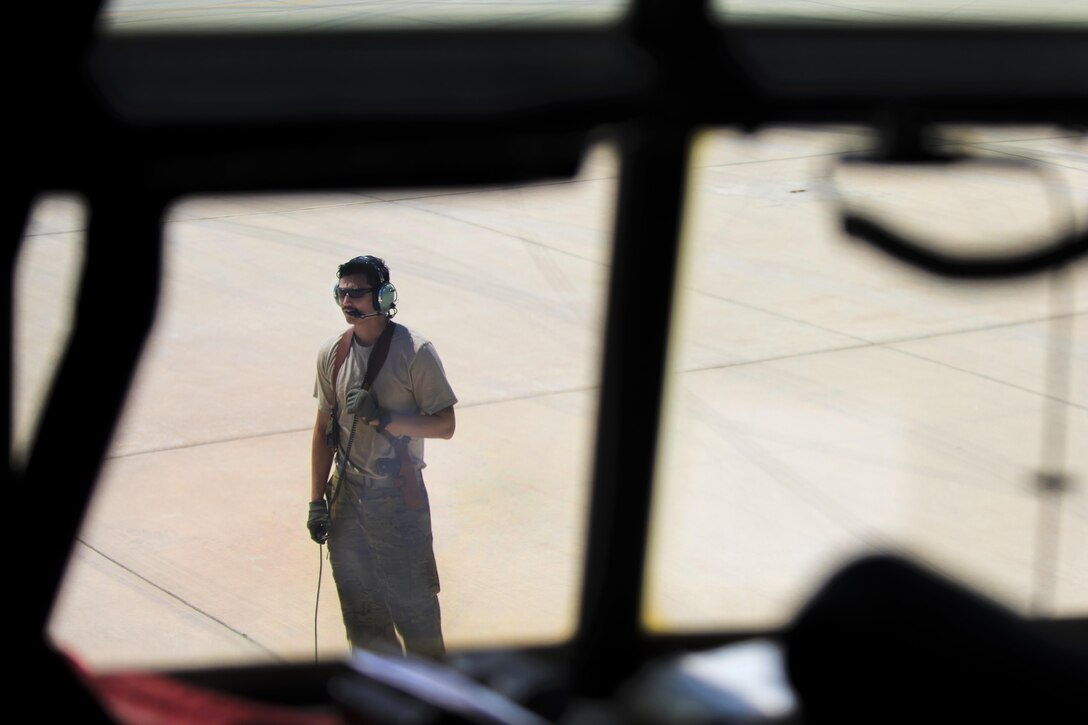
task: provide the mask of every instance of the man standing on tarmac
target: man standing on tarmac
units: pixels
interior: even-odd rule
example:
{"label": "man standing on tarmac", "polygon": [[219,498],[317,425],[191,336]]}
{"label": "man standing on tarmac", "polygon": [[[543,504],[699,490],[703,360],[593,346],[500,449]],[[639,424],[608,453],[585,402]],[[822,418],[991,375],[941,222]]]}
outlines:
{"label": "man standing on tarmac", "polygon": [[308,528],[314,541],[327,544],[349,642],[354,647],[384,653],[402,653],[398,635],[409,653],[432,658],[445,656],[438,597],[439,583],[432,543],[430,511],[422,476],[425,438],[451,438],[455,430],[455,397],[433,345],[408,328],[391,321],[396,312],[396,292],[383,259],[361,255],[339,266],[334,294],[351,328],[327,340],[319,350],[315,393],[319,406],[312,439],[312,468]]}

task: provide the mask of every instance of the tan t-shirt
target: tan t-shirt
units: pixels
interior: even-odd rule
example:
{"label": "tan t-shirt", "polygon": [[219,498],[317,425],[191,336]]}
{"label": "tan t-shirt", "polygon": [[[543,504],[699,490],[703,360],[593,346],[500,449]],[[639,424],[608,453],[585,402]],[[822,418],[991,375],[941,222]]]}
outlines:
{"label": "tan t-shirt", "polygon": [[[403,325],[397,323],[390,345],[388,355],[370,390],[383,410],[431,415],[456,404],[457,399],[447,379],[441,362],[432,344]],[[339,411],[339,440],[342,454],[350,438],[354,415],[345,411],[348,389],[362,387],[372,346],[364,347],[354,340],[337,379],[333,381],[336,351],[341,337],[341,332],[325,341],[319,350],[314,394],[320,411],[331,415],[336,400]],[[379,477],[376,461],[382,458],[394,458],[395,453],[386,436],[377,432],[376,428],[359,421],[344,474],[351,480],[358,481],[361,476]],[[424,439],[412,438],[408,449],[418,469],[424,466]]]}

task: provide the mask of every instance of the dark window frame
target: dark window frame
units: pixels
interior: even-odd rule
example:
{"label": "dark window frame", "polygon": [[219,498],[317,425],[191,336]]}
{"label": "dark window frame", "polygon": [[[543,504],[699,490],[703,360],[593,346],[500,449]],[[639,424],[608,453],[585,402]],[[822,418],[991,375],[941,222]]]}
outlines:
{"label": "dark window frame", "polygon": [[[742,637],[745,633],[714,633],[692,638],[646,635],[639,622],[646,535],[670,311],[668,304],[635,317],[644,256],[650,248],[661,273],[664,299],[672,299],[689,145],[695,131],[711,126],[752,130],[771,123],[851,123],[872,127],[891,140],[938,123],[1045,123],[1088,128],[1088,29],[804,26],[779,24],[729,25],[709,16],[705,1],[634,0],[625,18],[613,25],[589,28],[238,34],[95,35],[93,2],[55,23],[47,7],[20,10],[9,27],[31,39],[13,66],[17,134],[28,151],[14,167],[16,203],[5,212],[10,221],[5,290],[11,311],[13,263],[30,206],[38,193],[73,189],[88,203],[87,252],[73,330],[24,469],[8,469],[20,516],[33,520],[34,561],[19,565],[27,592],[18,605],[27,612],[18,650],[62,688],[78,692],[44,639],[49,610],[154,314],[153,305],[126,306],[127,298],[158,298],[163,212],[179,196],[192,193],[516,182],[571,175],[588,145],[603,138],[616,143],[621,159],[584,582],[578,633],[562,650],[576,693],[605,695],[653,654]],[[52,472],[50,443],[69,429],[71,410],[78,410],[84,435],[66,445],[71,457],[62,493]],[[111,350],[107,370],[91,387],[80,374],[102,350]],[[10,402],[12,338],[10,312],[3,321]],[[10,404],[3,418],[10,442]],[[39,512],[48,503],[48,532]]]}

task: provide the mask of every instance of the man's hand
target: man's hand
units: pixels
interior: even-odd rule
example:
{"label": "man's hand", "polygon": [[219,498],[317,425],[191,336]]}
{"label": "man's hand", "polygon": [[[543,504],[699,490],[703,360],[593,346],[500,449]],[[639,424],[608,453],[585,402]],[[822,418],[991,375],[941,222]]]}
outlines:
{"label": "man's hand", "polygon": [[324,499],[309,502],[309,513],[307,525],[311,537],[316,543],[323,544],[328,539],[329,517],[328,509]]}
{"label": "man's hand", "polygon": [[348,411],[358,416],[365,421],[368,422],[379,417],[380,413],[380,409],[376,397],[367,391],[360,388],[350,390],[347,394],[346,403],[346,407]]}

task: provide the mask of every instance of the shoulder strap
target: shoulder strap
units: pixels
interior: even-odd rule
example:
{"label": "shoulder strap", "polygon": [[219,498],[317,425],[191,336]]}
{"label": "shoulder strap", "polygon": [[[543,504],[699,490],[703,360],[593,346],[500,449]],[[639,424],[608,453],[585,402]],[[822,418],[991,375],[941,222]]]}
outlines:
{"label": "shoulder strap", "polygon": [[392,320],[388,320],[382,333],[377,340],[369,358],[367,369],[363,384],[364,389],[369,390],[374,380],[380,371],[387,357],[391,341],[396,325]]}
{"label": "shoulder strap", "polygon": [[334,366],[333,385],[338,379],[339,372],[346,358],[352,344],[354,328],[350,326],[342,335],[339,342],[336,353]]}
{"label": "shoulder strap", "polygon": [[[396,323],[390,319],[375,344],[370,356],[362,388],[369,391],[369,389],[384,363],[387,356]],[[350,349],[353,340],[354,328],[348,328],[341,336],[336,353],[333,378],[334,384]]]}

